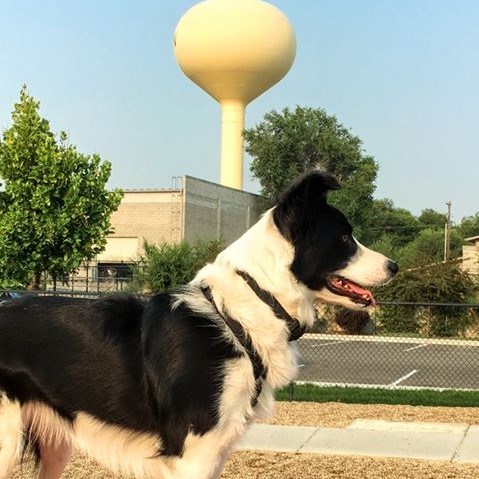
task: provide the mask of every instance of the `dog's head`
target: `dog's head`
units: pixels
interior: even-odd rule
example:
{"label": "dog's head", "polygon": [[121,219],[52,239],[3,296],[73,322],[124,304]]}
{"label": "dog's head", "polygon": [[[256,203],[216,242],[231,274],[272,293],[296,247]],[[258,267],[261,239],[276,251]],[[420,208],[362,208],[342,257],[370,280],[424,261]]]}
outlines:
{"label": "dog's head", "polygon": [[373,306],[375,302],[372,294],[367,288],[386,283],[398,272],[397,264],[379,253],[367,248],[356,240],[352,233],[352,227],[344,215],[336,208],[327,203],[327,191],[339,189],[339,183],[331,176],[318,171],[313,171],[300,178],[291,188],[284,193],[273,210],[273,219],[276,226],[285,239],[292,244],[294,251],[294,258],[290,268],[296,279],[308,287],[319,301],[355,309]]}

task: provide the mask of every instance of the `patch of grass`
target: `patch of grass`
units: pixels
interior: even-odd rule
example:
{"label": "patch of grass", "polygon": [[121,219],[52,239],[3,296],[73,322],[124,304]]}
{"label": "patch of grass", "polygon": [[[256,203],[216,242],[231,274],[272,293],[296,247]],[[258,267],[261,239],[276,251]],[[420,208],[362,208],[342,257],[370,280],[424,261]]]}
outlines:
{"label": "patch of grass", "polygon": [[[292,389],[292,400],[297,401],[326,402],[337,402],[355,404],[389,404],[421,406],[475,407],[479,407],[479,391],[465,391],[447,390],[443,391],[423,390],[407,390],[375,389],[351,387],[322,387],[309,384],[294,385]],[[276,391],[276,399],[280,401],[290,400],[291,390],[288,386]]]}

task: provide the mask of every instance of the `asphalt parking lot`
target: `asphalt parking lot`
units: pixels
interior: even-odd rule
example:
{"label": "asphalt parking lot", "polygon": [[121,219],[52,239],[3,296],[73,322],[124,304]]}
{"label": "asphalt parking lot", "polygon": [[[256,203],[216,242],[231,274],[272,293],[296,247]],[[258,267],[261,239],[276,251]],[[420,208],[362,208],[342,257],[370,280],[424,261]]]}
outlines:
{"label": "asphalt parking lot", "polygon": [[463,341],[397,338],[307,335],[298,342],[300,355],[300,371],[298,380],[325,384],[352,385],[378,387],[458,389],[468,389],[479,390],[479,341]]}

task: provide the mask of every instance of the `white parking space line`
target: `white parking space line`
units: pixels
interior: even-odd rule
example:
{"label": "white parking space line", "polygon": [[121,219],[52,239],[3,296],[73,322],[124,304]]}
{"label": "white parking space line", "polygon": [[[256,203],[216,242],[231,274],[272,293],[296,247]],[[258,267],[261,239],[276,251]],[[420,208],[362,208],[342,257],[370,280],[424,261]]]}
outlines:
{"label": "white parking space line", "polygon": [[397,380],[389,385],[390,386],[395,386],[414,375],[414,374],[418,372],[418,370],[412,370],[412,371]]}
{"label": "white parking space line", "polygon": [[426,347],[430,344],[424,344],[417,346],[413,347],[403,350],[403,352],[406,352],[421,348]]}
{"label": "white parking space line", "polygon": [[328,346],[336,344],[344,344],[351,341],[346,340],[344,341],[332,341],[320,344],[315,344],[311,345],[312,348],[316,348],[321,347]]}

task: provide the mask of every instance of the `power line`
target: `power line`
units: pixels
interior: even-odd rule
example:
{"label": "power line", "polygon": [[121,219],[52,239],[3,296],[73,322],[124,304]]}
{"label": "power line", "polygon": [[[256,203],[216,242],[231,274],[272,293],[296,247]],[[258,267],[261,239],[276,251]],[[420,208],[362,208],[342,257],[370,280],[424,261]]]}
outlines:
{"label": "power line", "polygon": [[366,227],[361,229],[365,231],[372,230],[390,230],[395,229],[393,230],[406,229],[439,229],[439,226],[433,225],[418,225],[414,226],[388,226]]}

